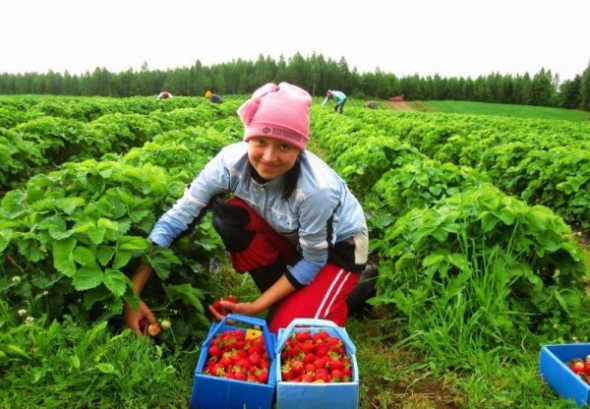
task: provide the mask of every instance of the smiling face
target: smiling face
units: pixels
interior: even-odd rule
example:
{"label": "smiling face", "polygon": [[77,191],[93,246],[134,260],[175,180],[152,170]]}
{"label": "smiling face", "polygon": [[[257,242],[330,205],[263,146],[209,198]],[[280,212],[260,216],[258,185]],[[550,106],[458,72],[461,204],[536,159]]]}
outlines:
{"label": "smiling face", "polygon": [[290,170],[295,164],[300,153],[296,147],[286,142],[277,139],[264,137],[252,137],[248,142],[248,157],[250,162],[260,177],[268,181],[272,180],[282,175]]}

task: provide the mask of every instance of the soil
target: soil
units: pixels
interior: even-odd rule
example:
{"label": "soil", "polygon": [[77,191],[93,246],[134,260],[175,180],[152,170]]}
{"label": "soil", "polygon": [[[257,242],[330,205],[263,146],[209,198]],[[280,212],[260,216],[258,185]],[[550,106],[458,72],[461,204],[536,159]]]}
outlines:
{"label": "soil", "polygon": [[403,101],[386,101],[386,102],[392,109],[399,110],[413,110],[413,109],[407,102]]}

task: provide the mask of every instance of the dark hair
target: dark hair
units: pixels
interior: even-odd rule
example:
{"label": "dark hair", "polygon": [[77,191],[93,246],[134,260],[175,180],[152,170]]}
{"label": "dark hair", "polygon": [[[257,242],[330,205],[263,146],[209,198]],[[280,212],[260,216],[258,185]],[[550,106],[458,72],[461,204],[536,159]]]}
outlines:
{"label": "dark hair", "polygon": [[[300,173],[301,170],[300,159],[298,157],[294,165],[290,170],[286,172],[285,176],[285,180],[282,189],[282,193],[281,198],[284,200],[288,200],[295,190]],[[245,185],[249,186],[251,179],[253,178],[259,182],[263,182],[265,181],[256,171],[252,165],[249,160],[245,170],[244,179]]]}

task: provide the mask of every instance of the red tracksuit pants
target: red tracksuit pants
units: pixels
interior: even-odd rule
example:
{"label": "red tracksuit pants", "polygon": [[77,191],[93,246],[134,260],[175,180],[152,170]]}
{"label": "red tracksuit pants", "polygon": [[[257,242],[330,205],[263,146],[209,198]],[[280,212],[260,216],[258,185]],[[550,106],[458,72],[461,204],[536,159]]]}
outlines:
{"label": "red tracksuit pants", "polygon": [[[346,302],[347,297],[358,281],[361,274],[345,270],[339,266],[328,262],[319,272],[311,283],[295,291],[277,303],[275,310],[269,323],[270,332],[277,333],[279,328],[285,328],[294,318],[310,318],[330,320],[340,326],[344,326],[348,314]],[[279,234],[243,201],[237,198],[231,198],[228,203],[247,209],[250,219],[249,223],[244,228],[255,233],[248,247],[238,252],[230,252],[231,261],[235,270],[240,273],[251,271],[270,265],[282,259],[287,264],[292,264],[296,259],[297,255],[295,247],[284,237]]]}

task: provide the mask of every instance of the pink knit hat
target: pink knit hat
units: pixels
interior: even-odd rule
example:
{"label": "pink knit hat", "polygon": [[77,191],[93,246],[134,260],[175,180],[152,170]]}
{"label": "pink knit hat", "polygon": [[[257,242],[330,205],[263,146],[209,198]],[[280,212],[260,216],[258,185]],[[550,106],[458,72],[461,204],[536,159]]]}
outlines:
{"label": "pink knit hat", "polygon": [[269,83],[261,87],[253,93],[252,97],[241,106],[237,112],[245,127],[244,142],[254,137],[267,137],[282,140],[303,151],[309,139],[310,108],[312,100],[308,92],[296,86],[282,81],[279,85]]}

